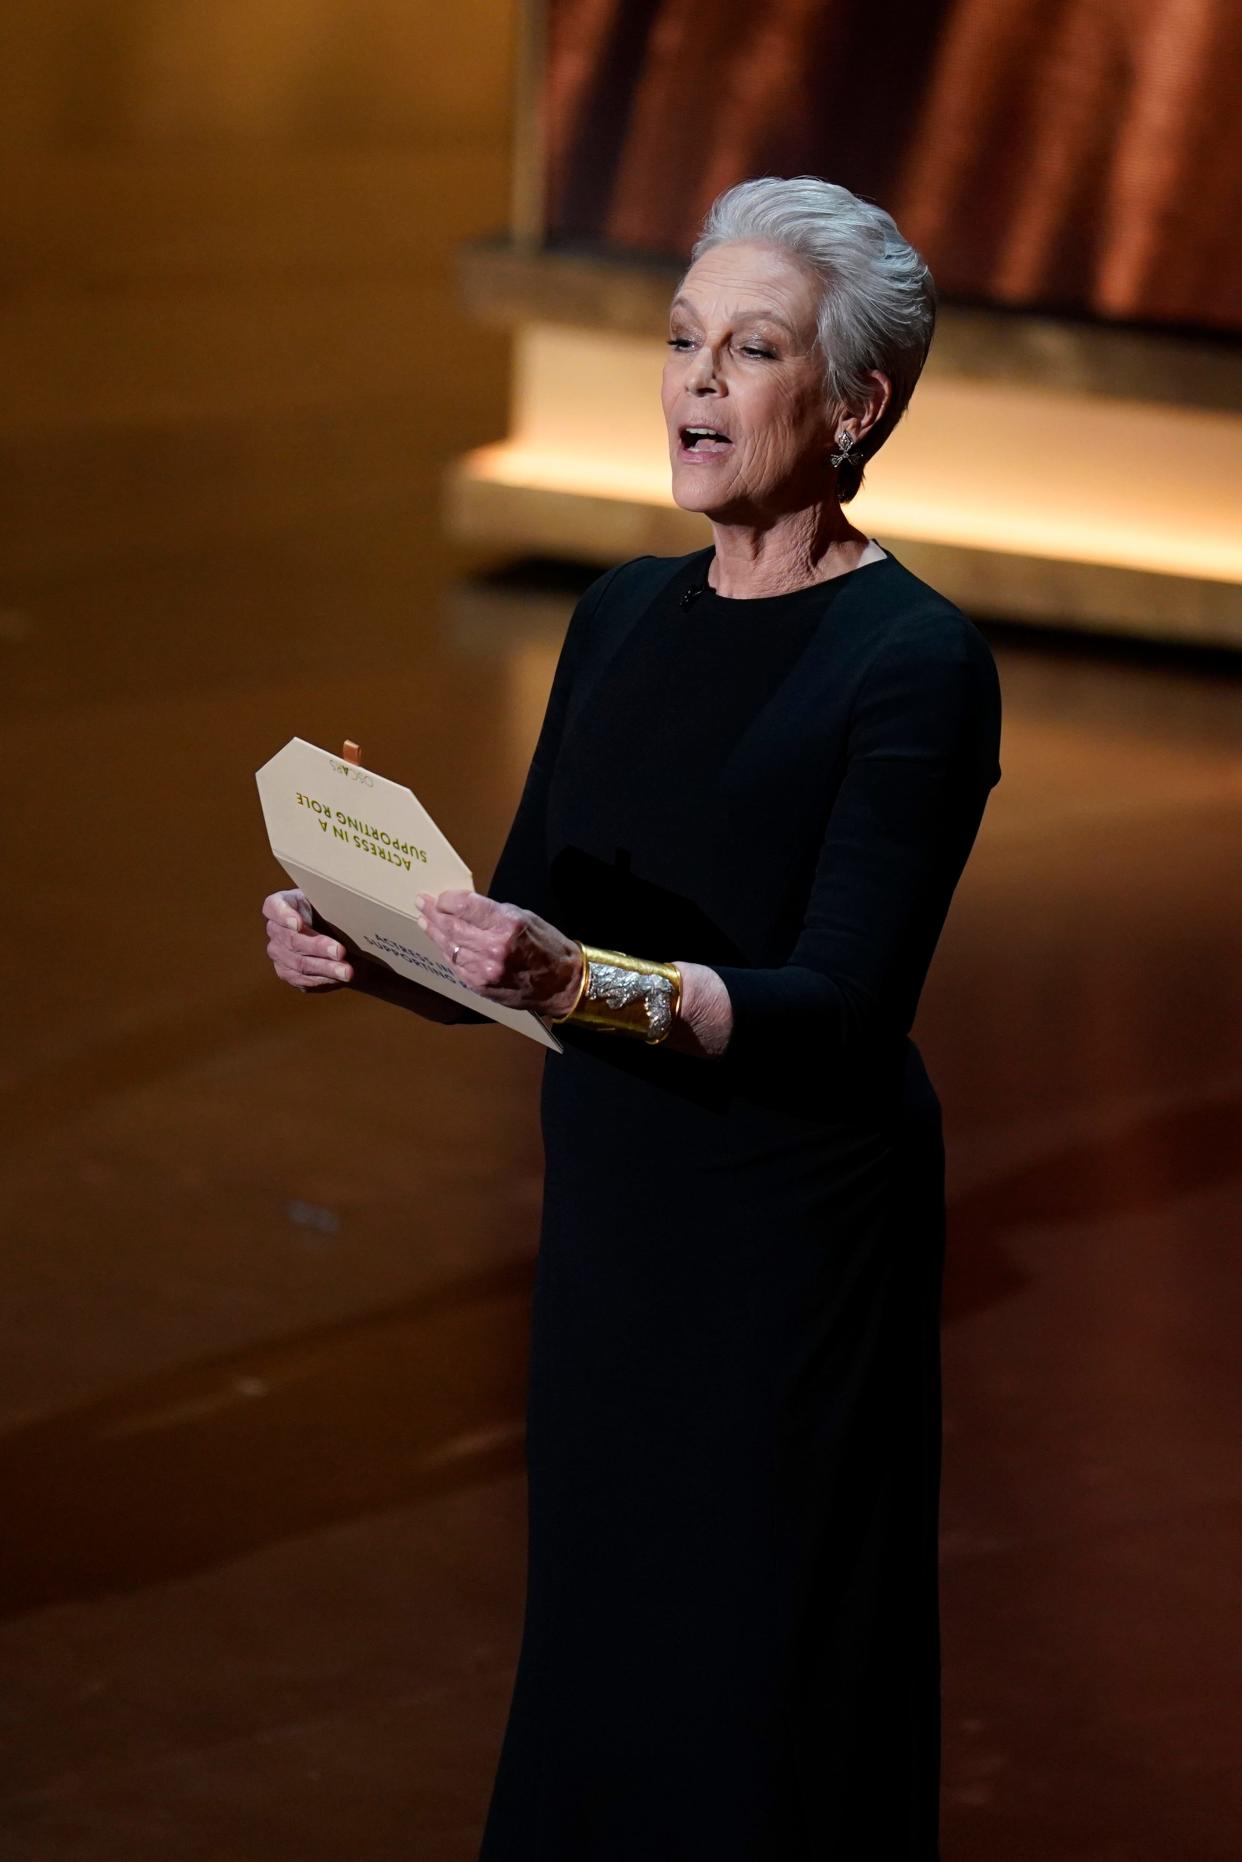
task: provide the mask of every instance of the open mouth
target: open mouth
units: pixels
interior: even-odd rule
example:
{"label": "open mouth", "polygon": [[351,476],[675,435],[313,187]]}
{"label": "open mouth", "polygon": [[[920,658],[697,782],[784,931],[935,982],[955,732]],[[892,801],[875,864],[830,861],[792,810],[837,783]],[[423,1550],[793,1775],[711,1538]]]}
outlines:
{"label": "open mouth", "polygon": [[683,450],[700,454],[719,453],[728,449],[732,443],[728,436],[710,426],[686,425],[679,428],[679,436]]}

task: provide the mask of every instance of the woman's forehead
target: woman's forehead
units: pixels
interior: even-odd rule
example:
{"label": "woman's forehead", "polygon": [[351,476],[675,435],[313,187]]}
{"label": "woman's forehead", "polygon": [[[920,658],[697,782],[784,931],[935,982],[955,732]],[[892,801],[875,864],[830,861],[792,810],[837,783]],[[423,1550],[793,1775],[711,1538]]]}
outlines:
{"label": "woman's forehead", "polygon": [[778,250],[738,244],[711,249],[686,271],[669,308],[709,313],[754,316],[765,315],[796,330],[814,319],[815,283],[807,271]]}

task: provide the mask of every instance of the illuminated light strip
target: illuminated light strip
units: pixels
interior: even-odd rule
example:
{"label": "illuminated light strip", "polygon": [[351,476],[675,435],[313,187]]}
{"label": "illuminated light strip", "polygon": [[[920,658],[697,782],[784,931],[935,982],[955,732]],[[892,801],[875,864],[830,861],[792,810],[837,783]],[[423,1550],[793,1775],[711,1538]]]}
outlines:
{"label": "illuminated light strip", "polygon": [[[938,376],[929,367],[907,415],[872,467],[872,481],[848,507],[873,534],[1047,560],[1107,566],[1231,584],[1242,583],[1242,529],[1235,516],[1242,492],[1242,418],[1195,409]],[[467,480],[674,509],[659,393],[662,347],[645,340],[549,325],[531,325],[517,332],[512,440],[473,451],[458,463]]]}
{"label": "illuminated light strip", "polygon": [[[1138,524],[1103,523],[1089,512],[1068,511],[1058,516],[1029,513],[997,496],[989,503],[955,504],[941,491],[934,497],[867,488],[848,507],[871,533],[1039,558],[1096,564],[1242,584],[1242,544],[1235,538],[1155,536]],[[512,441],[476,450],[461,460],[461,469],[472,479],[499,485],[672,508],[668,466],[554,452]]]}

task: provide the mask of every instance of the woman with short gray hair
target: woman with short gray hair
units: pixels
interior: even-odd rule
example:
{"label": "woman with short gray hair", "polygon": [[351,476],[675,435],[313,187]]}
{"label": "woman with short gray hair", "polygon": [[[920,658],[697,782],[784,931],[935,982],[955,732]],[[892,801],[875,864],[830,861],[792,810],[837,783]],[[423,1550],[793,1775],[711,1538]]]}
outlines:
{"label": "woman with short gray hair", "polygon": [[[863,470],[905,412],[931,342],[935,298],[928,268],[882,209],[816,177],[744,181],[714,202],[672,300],[662,394],[675,502],[709,522],[712,543],[675,559],[641,556],[599,575],[574,608],[517,814],[487,894],[455,890],[419,900],[426,926],[459,976],[488,1000],[543,1015],[565,1044],[546,1056],[541,1101],[546,1168],[530,1359],[528,1592],[520,1658],[481,1862],[936,1862],[940,1691],[937,1547],[941,1436],[939,1326],[944,1239],[944,1159],[939,1102],[910,1033],[925,976],[999,769],[1000,693],[990,648],[969,619],[845,516]],[[360,987],[410,1000],[432,1017],[494,1025],[350,952],[295,893],[264,902],[276,971],[301,988]]]}
{"label": "woman with short gray hair", "polygon": [[[825,398],[831,404],[852,408],[864,394],[870,370],[879,366],[889,381],[892,396],[884,414],[868,435],[867,455],[875,455],[905,412],[929,352],[936,315],[934,283],[925,260],[901,235],[888,212],[841,187],[812,177],[765,178],[742,183],[719,196],[709,211],[691,253],[692,263],[717,246],[766,240],[802,260],[821,282],[816,313],[816,337],[823,368]],[[841,463],[834,484],[838,503],[849,502],[863,482],[863,457],[859,453]]]}

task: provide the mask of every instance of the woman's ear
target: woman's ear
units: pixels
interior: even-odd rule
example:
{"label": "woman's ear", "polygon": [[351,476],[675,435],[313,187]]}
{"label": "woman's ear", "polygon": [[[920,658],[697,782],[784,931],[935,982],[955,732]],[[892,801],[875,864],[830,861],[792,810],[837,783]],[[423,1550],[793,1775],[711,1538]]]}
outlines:
{"label": "woman's ear", "polygon": [[892,400],[892,384],[890,379],[878,369],[868,371],[866,388],[864,392],[864,404],[857,417],[854,438],[855,444],[864,444],[867,434],[881,422]]}

